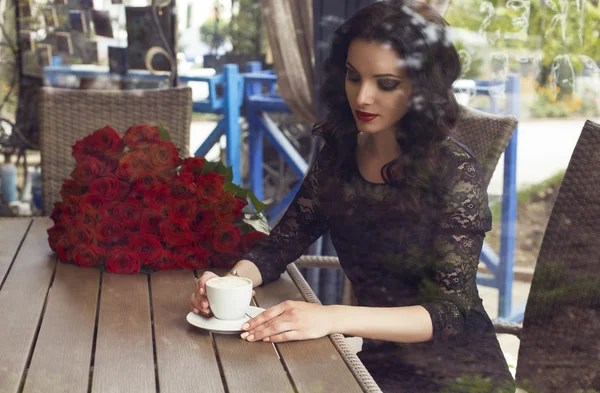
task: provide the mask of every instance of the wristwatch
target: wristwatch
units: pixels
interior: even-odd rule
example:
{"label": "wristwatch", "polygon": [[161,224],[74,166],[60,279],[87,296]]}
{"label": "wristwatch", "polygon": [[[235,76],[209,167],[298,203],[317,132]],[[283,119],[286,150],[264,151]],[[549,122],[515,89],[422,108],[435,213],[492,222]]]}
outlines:
{"label": "wristwatch", "polygon": [[237,270],[233,270],[229,272],[225,275],[232,275],[238,277],[240,277],[238,272]]}

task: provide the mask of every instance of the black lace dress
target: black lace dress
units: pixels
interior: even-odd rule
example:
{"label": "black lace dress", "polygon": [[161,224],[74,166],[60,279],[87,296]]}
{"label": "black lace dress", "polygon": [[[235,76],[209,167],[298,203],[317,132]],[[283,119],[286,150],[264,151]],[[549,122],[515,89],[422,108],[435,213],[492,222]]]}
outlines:
{"label": "black lace dress", "polygon": [[407,344],[365,339],[359,357],[384,392],[514,392],[514,382],[500,348],[490,319],[483,307],[476,284],[476,272],[485,232],[491,229],[491,217],[480,167],[475,158],[456,142],[449,140],[442,155],[447,161],[447,173],[441,176],[444,192],[421,193],[417,209],[397,202],[410,197],[404,185],[375,184],[364,179],[356,166],[342,172],[333,147],[325,145],[289,208],[268,238],[243,257],[258,265],[264,284],[277,280],[288,264],[298,258],[316,239],[329,230],[343,269],[352,283],[352,288],[360,306],[379,307],[423,306],[432,316],[434,340],[429,342]]}

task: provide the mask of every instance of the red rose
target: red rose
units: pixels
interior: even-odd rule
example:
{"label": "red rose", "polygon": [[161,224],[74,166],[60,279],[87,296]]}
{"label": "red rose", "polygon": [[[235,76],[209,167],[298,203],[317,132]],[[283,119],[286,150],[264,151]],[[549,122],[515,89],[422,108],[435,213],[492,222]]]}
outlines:
{"label": "red rose", "polygon": [[90,227],[80,225],[76,225],[69,228],[68,230],[68,234],[70,242],[74,245],[96,245],[96,238],[94,233]]}
{"label": "red rose", "polygon": [[106,262],[106,270],[111,273],[133,274],[139,273],[141,266],[139,255],[126,246],[115,246],[107,253]]}
{"label": "red rose", "polygon": [[212,255],[211,260],[211,265],[212,267],[229,269],[233,267],[239,260],[239,254],[221,253],[217,253]]}
{"label": "red rose", "polygon": [[113,200],[118,198],[120,193],[121,186],[121,182],[117,177],[112,174],[108,174],[107,176],[98,178],[91,183],[89,188],[89,192],[96,194],[102,195],[107,200]]}
{"label": "red rose", "polygon": [[213,234],[213,238],[212,242],[213,246],[216,251],[226,253],[230,253],[234,251],[240,243],[241,233],[239,228],[232,225],[226,223],[222,223],[217,226]]}
{"label": "red rose", "polygon": [[117,132],[112,127],[106,126],[87,136],[82,140],[75,143],[72,148],[73,156],[77,159],[78,156],[87,155],[98,155],[104,157],[111,157],[122,152],[124,147],[123,142]]}
{"label": "red rose", "polygon": [[131,189],[131,187],[129,183],[125,181],[121,180],[119,180],[120,184],[119,189],[119,193],[118,200],[125,200],[129,193]]}
{"label": "red rose", "polygon": [[122,222],[125,227],[129,229],[133,229],[139,227],[141,220],[141,216],[143,209],[142,205],[138,201],[134,199],[129,198],[128,200],[118,205],[114,208],[114,212],[117,218]]}
{"label": "red rose", "polygon": [[81,224],[88,227],[92,229],[94,229],[99,221],[99,218],[97,213],[86,213],[81,220],[80,223]]}
{"label": "red rose", "polygon": [[140,261],[142,264],[146,263],[155,262],[160,259],[163,248],[159,237],[141,232],[136,232],[130,236],[130,247],[139,255]]}
{"label": "red rose", "polygon": [[147,263],[147,266],[153,269],[161,270],[175,269],[181,267],[177,263],[175,258],[173,254],[170,250],[163,249],[161,257],[158,261]]}
{"label": "red rose", "polygon": [[100,247],[93,245],[79,245],[74,248],[72,255],[73,262],[78,265],[84,267],[90,267],[102,265],[104,258],[105,254],[105,250]]}
{"label": "red rose", "polygon": [[129,153],[124,156],[119,162],[119,166],[117,172],[117,176],[123,179],[127,180],[135,177],[139,177],[144,175],[149,172],[148,168],[146,164],[145,152],[137,150]]}
{"label": "red rose", "polygon": [[210,253],[207,249],[192,246],[190,247],[185,247],[177,248],[174,252],[174,256],[177,264],[183,268],[190,269],[196,269],[207,268],[209,265],[209,259]]}
{"label": "red rose", "polygon": [[84,188],[76,181],[72,179],[64,179],[62,187],[60,193],[63,202],[68,202],[68,199],[73,196],[80,196],[83,192]]}
{"label": "red rose", "polygon": [[123,141],[115,129],[109,126],[99,129],[84,139],[85,143],[87,138],[89,143],[94,151],[100,154],[103,154],[109,157],[113,157],[116,154],[123,153],[124,145]]}
{"label": "red rose", "polygon": [[181,173],[179,177],[174,180],[171,186],[170,193],[171,196],[179,198],[190,198],[196,194],[196,187],[194,183],[194,179],[192,173]]}
{"label": "red rose", "polygon": [[123,226],[119,220],[111,218],[101,220],[96,227],[96,235],[99,241],[103,243],[110,244],[114,244],[119,242],[125,236],[125,231]]}
{"label": "red rose", "polygon": [[101,207],[106,203],[105,198],[103,195],[92,193],[91,192],[82,196],[81,199],[80,205],[83,211],[88,215],[92,216],[96,216]]}
{"label": "red rose", "polygon": [[169,198],[169,186],[160,183],[153,186],[144,194],[143,199],[145,206],[154,210],[162,210],[166,205]]}
{"label": "red rose", "polygon": [[78,163],[74,170],[71,173],[71,177],[75,180],[80,184],[85,186],[89,185],[96,179],[100,176],[108,173],[108,169],[105,163],[91,156],[85,156],[81,163]]}
{"label": "red rose", "polygon": [[238,218],[242,216],[241,207],[240,200],[236,198],[229,192],[225,192],[218,201],[211,206],[212,213],[217,221],[221,222],[230,223],[234,221]]}
{"label": "red rose", "polygon": [[159,229],[160,229],[161,239],[170,247],[183,246],[193,242],[194,238],[192,233],[186,222],[180,219],[176,219],[169,217],[165,217],[161,222]]}
{"label": "red rose", "polygon": [[258,231],[254,231],[243,235],[241,242],[242,242],[242,247],[244,253],[249,251],[269,236],[262,232]]}
{"label": "red rose", "polygon": [[47,230],[48,236],[49,236],[48,241],[50,246],[53,251],[56,251],[56,246],[59,241],[66,233],[67,232],[65,227],[61,224],[57,224]]}
{"label": "red rose", "polygon": [[208,173],[208,174],[198,177],[195,183],[198,197],[201,202],[214,202],[222,195],[225,178],[225,176],[219,174],[213,173]]}
{"label": "red rose", "polygon": [[209,231],[214,224],[213,218],[209,210],[197,210],[193,218],[189,221],[189,225],[192,230],[196,232],[203,233]]}
{"label": "red rose", "polygon": [[71,197],[70,202],[65,205],[61,212],[61,220],[65,223],[71,225],[75,225],[79,223],[84,217],[84,213],[80,205],[79,200],[80,197]]}
{"label": "red rose", "polygon": [[61,220],[61,216],[64,204],[62,203],[64,202],[55,202],[54,205],[52,213],[50,217],[52,221],[56,224]]}
{"label": "red rose", "polygon": [[157,179],[154,175],[150,174],[145,174],[134,178],[132,182],[129,196],[142,197],[152,187],[157,184]]}
{"label": "red rose", "polygon": [[165,171],[171,170],[180,165],[181,160],[178,151],[173,143],[164,141],[156,141],[151,145],[147,154],[147,166],[154,171],[161,173],[166,173]]}
{"label": "red rose", "polygon": [[131,127],[127,130],[123,138],[126,145],[133,149],[141,149],[148,146],[149,143],[160,140],[159,135],[159,131],[157,127],[151,126],[147,124],[144,124]]}
{"label": "red rose", "polygon": [[192,158],[185,158],[182,163],[180,171],[180,174],[188,173],[192,174],[194,179],[201,176],[205,163],[205,159],[198,157]]}
{"label": "red rose", "polygon": [[103,205],[98,214],[98,216],[100,220],[112,219],[119,219],[115,210],[118,205],[120,205],[120,202],[114,201],[112,202],[108,202],[104,205]]}
{"label": "red rose", "polygon": [[167,212],[169,217],[184,220],[189,223],[194,216],[195,210],[194,202],[187,199],[170,198],[167,205]]}
{"label": "red rose", "polygon": [[143,209],[141,221],[140,230],[149,234],[158,235],[160,234],[159,228],[162,221],[163,217],[160,211],[151,209]]}
{"label": "red rose", "polygon": [[68,238],[68,236],[64,236],[59,239],[59,240],[56,245],[56,252],[57,254],[59,259],[64,262],[69,262],[71,259],[72,252],[73,246],[70,242]]}

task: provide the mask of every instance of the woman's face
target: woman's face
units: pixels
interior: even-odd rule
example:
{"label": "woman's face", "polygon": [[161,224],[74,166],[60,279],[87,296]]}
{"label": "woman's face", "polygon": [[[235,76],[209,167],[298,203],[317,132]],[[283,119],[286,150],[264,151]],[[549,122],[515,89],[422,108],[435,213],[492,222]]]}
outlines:
{"label": "woman's face", "polygon": [[374,41],[355,39],[350,44],[347,57],[345,91],[359,131],[371,134],[392,130],[407,112],[412,90],[412,84],[402,64],[402,60],[393,48]]}

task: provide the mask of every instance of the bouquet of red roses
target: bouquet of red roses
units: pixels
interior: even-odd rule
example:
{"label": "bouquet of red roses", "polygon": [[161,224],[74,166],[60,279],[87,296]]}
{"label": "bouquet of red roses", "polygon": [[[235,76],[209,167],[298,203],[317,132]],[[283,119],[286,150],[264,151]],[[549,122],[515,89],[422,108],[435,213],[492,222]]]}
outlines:
{"label": "bouquet of red roses", "polygon": [[[267,236],[268,224],[260,212],[264,207],[250,191],[233,184],[231,168],[199,158],[181,158],[166,129],[145,124],[129,128],[122,139],[114,128],[107,126],[76,142],[71,151],[77,163],[69,178],[64,180],[60,193],[62,201],[55,203],[51,217],[55,225],[48,230],[50,246],[61,261],[88,267],[100,267],[109,272],[122,273],[182,268],[231,267],[248,250]],[[247,204],[248,198],[257,211],[252,211]]]}

